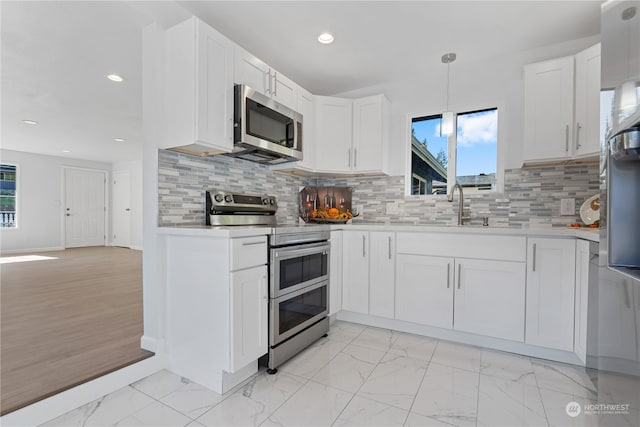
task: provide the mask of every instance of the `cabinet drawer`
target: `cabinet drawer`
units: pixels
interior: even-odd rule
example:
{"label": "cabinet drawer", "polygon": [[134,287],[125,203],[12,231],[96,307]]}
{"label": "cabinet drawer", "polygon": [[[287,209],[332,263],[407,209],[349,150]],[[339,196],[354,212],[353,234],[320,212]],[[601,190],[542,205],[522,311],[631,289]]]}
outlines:
{"label": "cabinet drawer", "polygon": [[247,268],[267,264],[267,236],[255,236],[253,237],[235,238],[230,241],[230,271],[234,271]]}
{"label": "cabinet drawer", "polygon": [[470,258],[524,262],[526,258],[526,238],[521,236],[473,235],[438,233],[397,233],[397,253],[405,254],[426,255],[449,257]]}

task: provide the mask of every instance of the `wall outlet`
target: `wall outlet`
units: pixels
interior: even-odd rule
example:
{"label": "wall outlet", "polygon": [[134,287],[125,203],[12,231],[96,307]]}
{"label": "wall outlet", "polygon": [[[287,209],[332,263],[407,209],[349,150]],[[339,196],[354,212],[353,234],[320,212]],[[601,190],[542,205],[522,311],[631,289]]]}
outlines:
{"label": "wall outlet", "polygon": [[398,214],[399,212],[399,208],[397,203],[395,202],[389,202],[387,203],[386,204],[386,213],[389,214]]}
{"label": "wall outlet", "polygon": [[575,215],[575,198],[563,198],[565,199],[561,199],[561,215]]}

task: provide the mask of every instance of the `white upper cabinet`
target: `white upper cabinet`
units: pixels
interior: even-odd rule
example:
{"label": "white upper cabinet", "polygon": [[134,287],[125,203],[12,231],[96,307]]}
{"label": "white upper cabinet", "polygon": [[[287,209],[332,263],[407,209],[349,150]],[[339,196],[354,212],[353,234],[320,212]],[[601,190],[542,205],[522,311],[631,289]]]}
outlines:
{"label": "white upper cabinet", "polygon": [[581,52],[576,55],[527,65],[524,68],[524,138],[523,161],[527,163],[554,161],[597,156],[599,152],[600,100],[600,43]]}
{"label": "white upper cabinet", "polygon": [[575,240],[569,239],[539,238],[529,238],[527,248],[528,256],[527,269],[526,311],[526,343],[559,350],[574,351],[574,313],[575,291],[575,261],[576,245]]}
{"label": "white upper cabinet", "polygon": [[599,140],[600,130],[600,97],[601,75],[601,46],[598,44],[577,54],[575,58],[575,133],[574,156],[579,157],[597,155],[601,149]]}
{"label": "white upper cabinet", "polygon": [[309,170],[313,170],[315,166],[316,151],[315,138],[314,95],[299,86],[298,90],[297,111],[303,115],[302,134],[302,143],[303,159],[295,165],[300,169]]}
{"label": "white upper cabinet", "polygon": [[236,45],[234,51],[235,60],[234,81],[237,84],[244,84],[296,111],[297,103],[297,95],[298,87],[294,82],[270,67],[265,63],[240,47]]}
{"label": "white upper cabinet", "polygon": [[383,94],[353,100],[353,156],[352,171],[359,173],[384,173],[387,168],[385,162],[387,156],[389,133],[389,102]]}
{"label": "white upper cabinet", "polygon": [[166,30],[166,79],[165,83],[167,138],[159,144],[161,148],[171,148],[188,153],[204,155],[230,152],[233,148],[233,43],[197,18],[193,17]]}
{"label": "white upper cabinet", "polygon": [[315,127],[316,161],[315,168],[317,172],[326,173],[351,174],[357,173],[372,174],[382,174],[387,172],[386,161],[388,146],[389,118],[389,102],[383,94],[353,100],[331,97],[316,96],[315,114]]}
{"label": "white upper cabinet", "polygon": [[527,65],[524,69],[524,162],[560,159],[570,157],[571,143],[573,135],[573,114],[574,58],[573,56]]}
{"label": "white upper cabinet", "polygon": [[314,142],[316,146],[315,154],[316,154],[315,170],[319,172],[325,172],[346,173],[351,171],[352,157],[352,110],[353,104],[352,100],[332,97],[315,96],[315,137]]}

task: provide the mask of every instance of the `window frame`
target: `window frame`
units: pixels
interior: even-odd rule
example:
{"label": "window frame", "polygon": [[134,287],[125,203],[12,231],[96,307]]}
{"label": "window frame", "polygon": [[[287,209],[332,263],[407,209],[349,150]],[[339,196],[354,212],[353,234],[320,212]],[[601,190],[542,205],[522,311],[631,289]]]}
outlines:
{"label": "window frame", "polygon": [[21,224],[21,208],[20,204],[21,199],[20,195],[21,189],[21,166],[19,163],[10,161],[4,161],[0,162],[3,165],[14,166],[16,169],[16,174],[15,205],[15,227],[0,227],[0,230],[5,231],[14,231],[19,229]]}
{"label": "window frame", "polygon": [[[457,177],[457,120],[459,114],[467,114],[496,109],[498,113],[496,150],[496,185],[495,190],[485,191],[472,194],[501,194],[504,190],[504,152],[502,142],[504,138],[504,127],[507,120],[505,118],[505,109],[502,102],[494,102],[453,108],[454,114],[454,127],[455,131],[448,138],[447,181],[447,193],[448,195],[455,184],[456,179],[449,179],[449,176]],[[417,198],[439,196],[435,194],[419,195],[411,195],[413,173],[411,159],[411,147],[412,127],[413,119],[417,118],[441,116],[442,112],[411,113],[408,113],[406,117],[405,160],[405,198]]]}

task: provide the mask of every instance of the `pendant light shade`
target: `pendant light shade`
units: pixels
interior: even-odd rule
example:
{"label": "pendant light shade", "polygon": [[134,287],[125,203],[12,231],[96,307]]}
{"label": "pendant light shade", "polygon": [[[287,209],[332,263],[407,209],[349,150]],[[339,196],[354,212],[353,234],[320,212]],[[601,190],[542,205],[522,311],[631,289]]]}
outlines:
{"label": "pendant light shade", "polygon": [[454,130],[454,126],[455,118],[454,112],[449,111],[449,93],[450,71],[450,63],[456,60],[456,53],[448,53],[443,55],[441,59],[443,63],[447,64],[447,78],[446,101],[446,110],[442,114],[442,118],[441,122],[440,131],[441,136],[447,136],[452,134]]}

